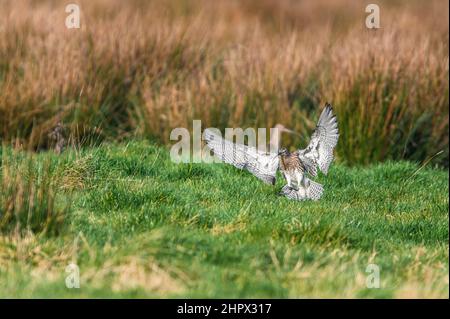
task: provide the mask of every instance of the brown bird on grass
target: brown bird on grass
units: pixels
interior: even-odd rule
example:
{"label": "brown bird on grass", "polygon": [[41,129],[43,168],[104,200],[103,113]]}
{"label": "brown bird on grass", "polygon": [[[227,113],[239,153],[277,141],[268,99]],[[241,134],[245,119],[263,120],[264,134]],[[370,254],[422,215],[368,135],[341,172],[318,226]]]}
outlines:
{"label": "brown bird on grass", "polygon": [[56,154],[61,154],[65,146],[66,141],[64,137],[64,129],[63,125],[59,122],[49,135],[49,137],[52,141],[52,144],[54,144],[54,150]]}
{"label": "brown bird on grass", "polygon": [[290,199],[299,200],[316,200],[320,199],[323,193],[323,186],[307,177],[309,176],[317,177],[318,172],[317,168],[326,175],[330,165],[333,160],[333,151],[337,143],[339,135],[337,120],[330,104],[326,103],[312,136],[310,142],[306,148],[291,153],[286,149],[282,148],[277,153],[263,152],[254,147],[233,143],[224,139],[210,130],[205,130],[205,137],[206,143],[221,160],[238,168],[247,170],[260,179],[267,183],[274,185],[276,180],[277,169],[281,171],[287,183],[282,189],[280,194]]}

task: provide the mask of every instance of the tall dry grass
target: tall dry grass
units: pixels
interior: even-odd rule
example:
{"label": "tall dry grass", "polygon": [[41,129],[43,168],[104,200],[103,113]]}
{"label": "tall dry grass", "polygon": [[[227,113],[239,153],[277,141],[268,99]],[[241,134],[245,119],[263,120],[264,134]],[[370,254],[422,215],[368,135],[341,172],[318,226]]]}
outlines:
{"label": "tall dry grass", "polygon": [[[349,163],[366,163],[388,159],[423,160],[443,149],[445,154],[436,159],[445,164],[448,159],[448,30],[448,1],[380,1],[382,29],[376,30],[365,29],[365,3],[358,1],[224,1],[138,1],[78,1],[82,12],[81,29],[65,29],[65,3],[58,1],[0,1],[0,138],[7,141],[17,139],[29,142],[36,148],[48,146],[48,134],[60,120],[80,139],[93,135],[108,139],[119,139],[137,135],[168,142],[170,131],[175,127],[190,127],[193,119],[202,119],[204,127],[271,127],[279,122],[301,133],[306,139],[315,124],[313,120],[326,100],[334,105],[340,121],[341,137],[337,150],[338,160]],[[290,145],[301,145],[305,140],[287,136],[282,143]]]}

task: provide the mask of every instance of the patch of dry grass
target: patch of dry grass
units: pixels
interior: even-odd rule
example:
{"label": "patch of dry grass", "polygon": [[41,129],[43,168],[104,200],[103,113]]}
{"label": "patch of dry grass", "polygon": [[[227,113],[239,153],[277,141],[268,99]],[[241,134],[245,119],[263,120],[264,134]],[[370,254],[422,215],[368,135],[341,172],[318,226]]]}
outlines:
{"label": "patch of dry grass", "polygon": [[[132,135],[151,137],[168,143],[170,131],[175,127],[190,127],[193,119],[202,119],[204,126],[229,127],[272,127],[279,122],[307,136],[315,124],[309,118],[317,114],[318,107],[327,100],[334,104],[340,121],[342,137],[337,150],[338,160],[350,163],[367,163],[390,158],[422,160],[444,149],[444,155],[437,159],[445,163],[448,157],[448,1],[430,1],[380,2],[382,28],[375,31],[364,28],[365,5],[358,1],[237,1],[80,1],[82,29],[69,30],[64,27],[65,13],[63,3],[52,1],[0,1],[0,138],[4,140],[29,140],[35,148],[49,146],[48,133],[61,120],[77,140],[88,139],[92,136],[101,139],[123,138]],[[283,144],[296,145],[306,142],[288,136]]]}

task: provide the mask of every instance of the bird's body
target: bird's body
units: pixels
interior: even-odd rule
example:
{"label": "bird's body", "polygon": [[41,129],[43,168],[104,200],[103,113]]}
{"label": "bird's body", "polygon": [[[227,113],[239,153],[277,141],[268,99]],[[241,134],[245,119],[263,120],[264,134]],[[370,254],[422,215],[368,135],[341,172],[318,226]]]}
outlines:
{"label": "bird's body", "polygon": [[56,153],[57,154],[61,154],[61,153],[64,149],[65,144],[64,131],[63,125],[59,122],[57,125],[49,135],[49,137],[52,141],[54,145],[54,149]]}
{"label": "bird's body", "polygon": [[300,160],[298,156],[298,152],[291,153],[287,150],[283,150],[279,155],[279,168],[287,182],[288,185],[291,186],[293,181],[299,184],[304,173],[305,169],[304,165]]}
{"label": "bird's body", "polygon": [[336,117],[333,114],[331,105],[327,103],[322,112],[315,130],[312,135],[311,140],[306,148],[292,153],[285,149],[281,149],[278,153],[267,153],[260,151],[253,147],[233,143],[224,139],[208,130],[205,130],[205,139],[207,144],[222,161],[231,164],[240,169],[246,169],[265,182],[271,184],[275,184],[277,170],[281,171],[287,183],[281,190],[281,194],[290,199],[301,200],[311,199],[316,200],[320,199],[323,193],[323,186],[311,180],[307,175],[316,177],[318,172],[317,168],[325,174],[328,174],[328,169],[333,159],[333,151],[337,143],[339,135]]}
{"label": "bird's body", "polygon": [[291,153],[287,151],[286,152],[279,155],[280,159],[280,169],[283,171],[288,171],[286,172],[298,170],[304,171],[304,167],[298,156],[298,152],[295,152]]}

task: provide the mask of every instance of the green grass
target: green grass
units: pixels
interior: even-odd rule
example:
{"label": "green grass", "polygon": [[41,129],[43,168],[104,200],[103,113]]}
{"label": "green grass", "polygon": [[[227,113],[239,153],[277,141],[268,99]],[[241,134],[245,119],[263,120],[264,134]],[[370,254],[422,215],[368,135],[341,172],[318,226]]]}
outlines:
{"label": "green grass", "polygon": [[[170,161],[167,149],[144,142],[132,142],[119,145],[107,145],[79,151],[69,151],[60,156],[44,152],[36,156],[36,162],[52,162],[49,169],[59,178],[57,200],[66,205],[67,199],[72,201],[71,209],[65,213],[63,230],[57,234],[24,234],[5,232],[0,237],[0,297],[164,297],[261,298],[361,297],[365,298],[426,297],[448,298],[448,171],[426,167],[414,174],[420,166],[406,162],[389,162],[368,167],[332,166],[328,176],[318,178],[325,186],[324,198],[318,202],[300,202],[290,201],[277,195],[283,183],[280,177],[275,187],[265,185],[249,174],[221,164],[175,164]],[[80,267],[81,289],[68,289],[65,285],[65,266],[74,261]],[[373,289],[366,288],[367,264],[377,264],[380,268],[381,288]]]}

